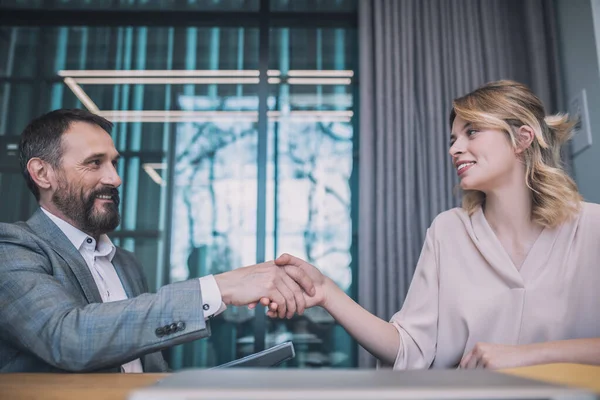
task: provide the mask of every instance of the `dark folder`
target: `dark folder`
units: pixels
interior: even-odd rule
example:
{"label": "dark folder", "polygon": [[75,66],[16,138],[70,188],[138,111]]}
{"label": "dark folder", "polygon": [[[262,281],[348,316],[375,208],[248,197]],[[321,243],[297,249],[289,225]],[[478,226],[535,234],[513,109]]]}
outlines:
{"label": "dark folder", "polygon": [[211,369],[234,368],[250,368],[248,367],[264,368],[273,367],[278,365],[287,360],[294,358],[295,354],[294,348],[291,340],[245,357],[217,366]]}

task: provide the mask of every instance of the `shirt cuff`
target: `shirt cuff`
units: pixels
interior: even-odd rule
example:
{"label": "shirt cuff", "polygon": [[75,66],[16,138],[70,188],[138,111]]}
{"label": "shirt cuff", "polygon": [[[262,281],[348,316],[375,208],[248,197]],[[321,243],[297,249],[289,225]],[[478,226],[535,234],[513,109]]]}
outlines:
{"label": "shirt cuff", "polygon": [[227,307],[222,301],[222,297],[219,288],[213,275],[208,275],[203,277],[199,278],[201,295],[203,302],[202,306],[205,319],[216,316],[225,311]]}

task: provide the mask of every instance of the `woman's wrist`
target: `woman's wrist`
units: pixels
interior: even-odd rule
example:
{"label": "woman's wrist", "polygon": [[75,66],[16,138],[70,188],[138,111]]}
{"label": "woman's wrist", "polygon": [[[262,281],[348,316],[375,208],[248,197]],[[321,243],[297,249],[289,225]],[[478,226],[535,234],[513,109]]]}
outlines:
{"label": "woman's wrist", "polygon": [[329,277],[325,276],[323,284],[323,297],[321,307],[331,313],[331,308],[336,298],[340,295],[341,290],[333,280]]}
{"label": "woman's wrist", "polygon": [[553,363],[553,350],[547,341],[546,343],[537,343],[522,345],[524,362],[525,366],[537,365],[542,364]]}

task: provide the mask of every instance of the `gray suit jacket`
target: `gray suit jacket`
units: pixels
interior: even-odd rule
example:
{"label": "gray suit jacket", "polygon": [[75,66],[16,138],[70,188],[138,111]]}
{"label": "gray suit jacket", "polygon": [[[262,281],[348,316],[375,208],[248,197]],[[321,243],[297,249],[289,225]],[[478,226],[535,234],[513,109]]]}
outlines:
{"label": "gray suit jacket", "polygon": [[132,254],[118,248],[112,262],[130,299],[115,302],[103,303],[93,278],[82,256],[63,233],[42,211],[38,210],[26,223],[6,224],[0,223],[0,372],[12,372],[119,371],[122,364],[141,357],[145,373],[165,371],[167,366],[160,353],[161,349],[210,335],[210,330],[204,318],[199,281],[195,279],[163,286],[156,294],[150,294],[142,270]]}

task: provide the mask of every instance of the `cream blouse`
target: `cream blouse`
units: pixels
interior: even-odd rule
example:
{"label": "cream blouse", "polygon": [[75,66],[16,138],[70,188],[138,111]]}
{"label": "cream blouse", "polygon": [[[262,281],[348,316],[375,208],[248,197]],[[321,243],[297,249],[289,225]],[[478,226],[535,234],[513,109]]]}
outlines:
{"label": "cream blouse", "polygon": [[402,309],[390,319],[399,332],[401,343],[393,369],[434,368],[452,368],[457,366],[462,358],[478,342],[505,344],[524,344],[557,340],[600,337],[600,217],[600,204],[583,203],[578,217],[555,228],[545,228],[531,248],[520,269],[516,268],[486,220],[481,208],[470,217],[460,207],[439,214],[428,230],[424,246],[408,293]]}

